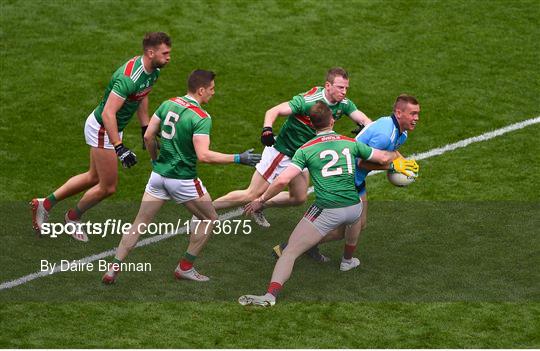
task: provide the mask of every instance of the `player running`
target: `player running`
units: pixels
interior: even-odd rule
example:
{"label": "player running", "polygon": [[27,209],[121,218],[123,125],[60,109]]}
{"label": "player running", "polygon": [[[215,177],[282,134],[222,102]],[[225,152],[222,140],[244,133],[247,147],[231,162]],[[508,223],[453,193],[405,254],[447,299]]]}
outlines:
{"label": "player running", "polygon": [[48,222],[49,212],[56,203],[81,192],[86,191],[74,209],[68,210],[64,217],[66,223],[73,223],[78,230],[72,235],[76,240],[87,242],[88,238],[80,223],[81,216],[89,209],[116,192],[118,176],[117,157],[125,168],[129,168],[137,163],[136,155],[122,143],[122,132],[136,111],[143,135],[149,122],[148,109],[148,95],[151,91],[160,74],[160,69],[170,61],[171,39],[166,33],[159,32],[147,33],[143,40],[143,55],[134,57],[115,71],[105,91],[103,99],[98,106],[87,118],[84,130],[86,142],[90,147],[90,166],[87,172],[74,176],[52,193],[44,198],[34,198],[31,202],[33,217],[33,228],[39,236],[43,223]]}
{"label": "player running", "polygon": [[[365,144],[373,148],[389,151],[396,151],[402,157],[398,150],[405,142],[408,136],[408,132],[414,130],[419,119],[420,107],[416,98],[410,95],[402,94],[397,97],[393,109],[393,115],[380,118],[366,127],[356,136],[356,140]],[[368,204],[366,186],[366,177],[371,170],[387,170],[391,166],[387,164],[383,165],[367,161],[358,160],[359,167],[356,168],[355,175],[355,184],[363,205],[360,221],[352,225],[351,231],[351,235],[347,237],[340,268],[343,271],[347,271],[360,265],[359,259],[353,256],[362,230],[366,229],[367,221],[367,210]],[[341,231],[335,231],[326,236],[321,242],[327,242],[336,240],[340,240],[344,238],[344,233],[342,229]],[[275,247],[274,251],[278,257],[287,244],[283,243]],[[412,171],[417,174],[419,168],[415,161]]]}
{"label": "player running", "polygon": [[[211,116],[200,106],[209,102],[215,92],[214,73],[206,70],[195,70],[190,75],[187,82],[188,92],[186,96],[173,98],[162,103],[153,116],[144,137],[153,165],[153,170],[144,193],[139,211],[129,232],[123,235],[110,270],[102,277],[103,283],[114,283],[118,275],[120,265],[137,242],[142,230],[151,222],[165,201],[173,199],[177,204],[182,204],[199,220],[207,220],[190,226],[196,230],[190,236],[188,247],[175,270],[175,278],[199,281],[209,281],[208,277],[198,273],[192,265],[211,235],[214,223],[218,217],[212,204],[212,200],[201,180],[197,177],[196,166],[197,161],[216,164],[237,163],[253,166],[260,160],[261,155],[251,153],[251,149],[240,154],[223,154],[209,149],[210,142]],[[159,155],[154,141],[159,132],[161,136],[161,147]]]}
{"label": "player running", "polygon": [[397,152],[385,151],[374,149],[347,137],[337,134],[332,130],[334,123],[331,111],[325,103],[317,102],[310,110],[310,121],[317,131],[316,137],[303,145],[296,151],[289,166],[283,171],[262,196],[246,206],[245,210],[249,213],[260,210],[266,202],[275,196],[292,180],[303,172],[307,167],[315,189],[316,199],[314,204],[309,208],[291,234],[288,245],[277,262],[266,294],[261,296],[251,295],[241,296],[238,301],[243,305],[274,306],[277,296],[283,285],[290,277],[296,259],[304,252],[318,243],[331,231],[341,226],[346,227],[346,235],[349,235],[350,225],[358,221],[360,216],[362,205],[354,186],[354,161],[356,157],[382,164],[392,164],[396,171],[405,173],[410,164],[403,162],[391,162],[398,157]]}
{"label": "player running", "polygon": [[[310,120],[309,115],[310,108],[318,102],[326,104],[330,108],[334,121],[346,115],[356,122],[365,125],[372,122],[364,113],[360,111],[352,101],[346,98],[349,82],[348,74],[343,68],[337,67],[328,70],[324,87],[318,86],[311,89],[307,92],[296,96],[288,102],[284,102],[268,110],[265,115],[264,126],[261,137],[261,142],[266,146],[263,152],[261,161],[257,166],[247,189],[230,192],[214,201],[215,209],[221,209],[245,204],[259,197],[272,183],[281,172],[289,165],[294,154],[299,147],[315,136],[315,130]],[[266,203],[264,207],[283,206],[295,206],[306,202],[309,177],[307,173],[300,173],[289,183],[289,192],[283,192]],[[274,136],[272,127],[278,116],[288,116],[276,139]],[[254,212],[254,218],[258,224],[266,227],[271,226],[260,212]],[[319,254],[317,248],[309,252],[310,256],[319,261],[326,261],[327,258]]]}

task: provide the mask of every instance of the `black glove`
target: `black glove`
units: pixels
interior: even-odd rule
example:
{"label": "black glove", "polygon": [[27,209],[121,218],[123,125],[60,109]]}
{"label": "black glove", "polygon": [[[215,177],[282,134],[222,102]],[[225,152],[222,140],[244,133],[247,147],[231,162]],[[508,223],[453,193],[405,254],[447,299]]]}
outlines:
{"label": "black glove", "polygon": [[240,154],[237,154],[238,157],[235,157],[235,160],[237,160],[237,163],[240,163],[245,165],[254,166],[261,160],[261,154],[256,154],[252,153],[254,149],[250,149]]}
{"label": "black glove", "polygon": [[124,143],[120,143],[114,147],[118,158],[121,161],[124,168],[129,168],[137,163],[136,155],[129,149],[122,144]]}
{"label": "black glove", "polygon": [[272,127],[264,127],[262,131],[261,138],[262,145],[263,144],[267,146],[271,146],[274,145],[275,141],[274,135],[273,132]]}
{"label": "black glove", "polygon": [[146,144],[145,146],[144,136],[146,131],[148,127],[149,126],[141,126],[142,145],[142,149],[145,150],[146,150]]}
{"label": "black glove", "polygon": [[356,135],[360,133],[364,127],[364,125],[358,124],[357,123],[357,128],[356,128],[350,132],[353,134]]}

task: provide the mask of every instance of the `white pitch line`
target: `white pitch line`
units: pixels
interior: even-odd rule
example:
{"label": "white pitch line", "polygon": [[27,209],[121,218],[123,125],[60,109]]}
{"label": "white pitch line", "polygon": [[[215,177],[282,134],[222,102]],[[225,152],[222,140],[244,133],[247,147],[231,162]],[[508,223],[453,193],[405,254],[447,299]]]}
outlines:
{"label": "white pitch line", "polygon": [[[481,134],[477,136],[469,138],[463,140],[421,153],[409,156],[418,160],[425,159],[443,154],[469,145],[475,143],[489,140],[507,133],[524,128],[531,125],[540,123],[540,116],[534,118],[515,123],[499,129]],[[56,267],[52,272],[48,271],[41,271],[26,275],[22,277],[9,281],[3,282],[0,286],[0,290],[9,289],[29,282],[33,280],[60,272],[60,265],[58,262]],[[182,228],[174,233],[169,233],[145,239],[138,242],[136,247],[140,247],[152,244],[186,232],[186,228]],[[95,255],[87,256],[77,261],[83,263],[90,263],[108,257],[114,256],[116,249],[111,249]],[[219,217],[220,220],[224,220],[234,218],[242,215],[242,207],[226,213]],[[383,172],[381,171],[374,171],[368,174],[369,176]],[[313,187],[309,187],[308,194],[313,192]]]}

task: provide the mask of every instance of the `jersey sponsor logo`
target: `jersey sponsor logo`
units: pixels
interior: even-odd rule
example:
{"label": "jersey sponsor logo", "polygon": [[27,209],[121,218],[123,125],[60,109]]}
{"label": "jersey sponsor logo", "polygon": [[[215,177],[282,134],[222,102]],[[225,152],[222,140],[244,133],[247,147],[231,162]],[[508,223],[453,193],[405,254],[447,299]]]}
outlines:
{"label": "jersey sponsor logo", "polygon": [[152,88],[153,87],[148,87],[148,88],[140,92],[133,94],[129,95],[128,98],[129,101],[140,101],[143,99],[151,92]]}
{"label": "jersey sponsor logo", "polygon": [[129,77],[132,74],[134,65],[136,60],[137,60],[139,56],[137,56],[128,61],[124,70],[124,75]]}
{"label": "jersey sponsor logo", "polygon": [[204,110],[199,107],[192,104],[178,97],[174,97],[176,98],[172,98],[169,100],[183,107],[191,110],[196,113],[199,117],[204,118],[209,117],[209,116]]}
{"label": "jersey sponsor logo", "polygon": [[336,119],[340,118],[343,112],[341,109],[338,109],[335,114],[334,117]]}
{"label": "jersey sponsor logo", "polygon": [[356,143],[356,140],[342,135],[336,134],[329,134],[331,135],[327,135],[321,136],[315,139],[308,142],[300,147],[302,149],[306,148],[313,145],[324,142],[334,141],[338,141],[343,140],[352,142]]}

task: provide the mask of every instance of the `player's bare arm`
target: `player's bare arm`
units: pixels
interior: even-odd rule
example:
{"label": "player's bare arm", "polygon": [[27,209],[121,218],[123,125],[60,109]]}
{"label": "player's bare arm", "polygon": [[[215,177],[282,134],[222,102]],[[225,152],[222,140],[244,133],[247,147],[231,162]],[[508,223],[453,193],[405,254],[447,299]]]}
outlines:
{"label": "player's bare arm", "polygon": [[109,140],[112,145],[118,145],[121,141],[118,131],[116,116],[116,114],[120,109],[124,103],[125,99],[113,93],[111,93],[108,98],[103,110],[102,117],[104,126],[109,137]]}
{"label": "player's bare arm", "polygon": [[257,199],[245,206],[244,212],[248,214],[259,211],[261,210],[265,202],[276,196],[278,194],[291,182],[291,180],[302,173],[300,169],[290,164],[276,179],[264,193]]}
{"label": "player's bare arm", "polygon": [[199,161],[204,163],[225,164],[234,162],[234,155],[230,154],[225,154],[217,152],[210,150],[210,139],[209,135],[193,135],[193,144]]}
{"label": "player's bare arm", "polygon": [[145,149],[146,147],[146,143],[144,139],[144,136],[150,120],[148,112],[148,96],[147,96],[143,98],[143,99],[140,103],[137,110],[137,117],[139,121],[141,128],[141,134],[143,141],[142,148]]}
{"label": "player's bare arm", "polygon": [[[391,168],[391,163],[384,164],[376,163],[369,161],[359,159],[357,165],[357,166],[371,171],[372,170],[387,170]],[[402,154],[397,151],[393,151],[398,154],[397,158],[403,158]]]}
{"label": "player's bare arm", "polygon": [[278,105],[277,105],[266,111],[263,128],[264,127],[272,127],[274,122],[278,117],[279,116],[287,116],[291,114],[292,114],[292,110],[288,102],[284,102]]}
{"label": "player's bare arm", "polygon": [[148,95],[142,99],[140,103],[137,110],[137,117],[139,121],[141,127],[145,127],[148,126],[150,119],[148,112],[148,106],[149,102]]}
{"label": "player's bare arm", "polygon": [[144,142],[152,160],[155,161],[158,155],[157,145],[155,142],[155,138],[160,131],[160,124],[161,120],[156,116],[154,115],[150,121],[147,127],[146,131],[144,135]]}
{"label": "player's bare arm", "polygon": [[355,111],[351,113],[349,117],[355,122],[357,123],[365,126],[373,122],[372,121],[372,120],[365,115],[362,111],[358,110],[355,110]]}
{"label": "player's bare arm", "polygon": [[261,141],[263,145],[268,146],[272,146],[275,142],[275,138],[272,127],[276,119],[280,116],[287,116],[291,114],[292,110],[288,102],[284,102],[266,111],[263,128],[261,135]]}
{"label": "player's bare arm", "polygon": [[193,144],[199,161],[205,163],[217,164],[238,163],[250,166],[254,166],[261,160],[261,155],[252,153],[253,149],[247,150],[240,154],[224,154],[210,150],[210,139],[209,135],[204,135],[193,135]]}
{"label": "player's bare arm", "polygon": [[369,160],[369,161],[383,165],[389,164],[398,157],[398,153],[395,151],[385,151],[377,149],[373,149],[373,152]]}

